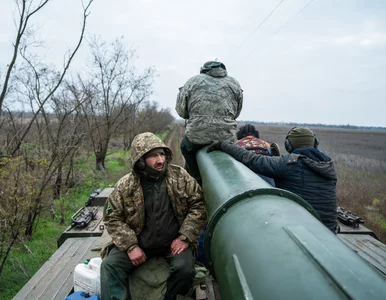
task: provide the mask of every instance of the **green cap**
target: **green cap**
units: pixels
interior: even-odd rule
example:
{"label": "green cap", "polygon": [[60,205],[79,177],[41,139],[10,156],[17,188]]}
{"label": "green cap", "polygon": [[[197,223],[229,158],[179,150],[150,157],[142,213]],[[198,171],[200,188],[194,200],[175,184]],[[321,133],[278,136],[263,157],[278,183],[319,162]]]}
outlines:
{"label": "green cap", "polygon": [[294,150],[295,149],[303,147],[314,147],[315,141],[315,136],[314,134],[309,128],[305,127],[295,127],[289,132],[287,137],[291,143],[291,144]]}
{"label": "green cap", "polygon": [[226,68],[224,64],[220,62],[216,61],[207,61],[200,69],[200,73],[205,73],[211,70],[212,69],[218,68],[222,68],[222,69],[226,70]]}

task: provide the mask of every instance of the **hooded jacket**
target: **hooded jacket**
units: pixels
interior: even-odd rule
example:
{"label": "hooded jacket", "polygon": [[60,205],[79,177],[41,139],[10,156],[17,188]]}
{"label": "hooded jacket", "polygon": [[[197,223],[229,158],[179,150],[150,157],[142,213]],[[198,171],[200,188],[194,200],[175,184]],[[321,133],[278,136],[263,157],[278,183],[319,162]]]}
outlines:
{"label": "hooded jacket", "polygon": [[[202,190],[195,180],[181,167],[170,164],[173,154],[171,150],[154,134],[148,132],[137,135],[134,139],[131,146],[131,159],[132,171],[118,181],[115,188],[105,203],[104,214],[104,220],[108,232],[112,238],[112,242],[120,251],[128,251],[135,247],[138,243],[137,237],[144,227],[145,219],[145,209],[143,192],[140,181],[140,176],[138,172],[134,167],[137,161],[141,159],[144,154],[153,149],[162,147],[165,152],[165,161],[167,165],[165,175],[167,188],[167,192],[170,197],[173,209],[177,220],[180,226],[179,234],[186,237],[187,241],[196,247],[198,239],[206,224],[206,214],[204,203]],[[106,248],[112,244],[110,243],[101,252],[103,258],[106,254]]]}
{"label": "hooded jacket", "polygon": [[229,140],[234,141],[237,127],[236,119],[240,114],[243,103],[243,92],[237,80],[227,75],[227,71],[221,68],[216,68],[204,73],[190,78],[181,89],[177,97],[176,110],[179,116],[187,120],[185,135],[192,143],[199,144],[209,144],[215,140]]}
{"label": "hooded jacket", "polygon": [[261,155],[253,153],[233,144],[221,142],[221,150],[229,154],[256,173],[275,179],[276,187],[290,191],[301,197],[309,203],[319,214],[324,225],[334,232],[335,232],[338,224],[337,219],[336,189],[337,178],[333,162],[329,157],[315,148],[305,148],[297,149],[290,154],[285,154],[279,157]]}

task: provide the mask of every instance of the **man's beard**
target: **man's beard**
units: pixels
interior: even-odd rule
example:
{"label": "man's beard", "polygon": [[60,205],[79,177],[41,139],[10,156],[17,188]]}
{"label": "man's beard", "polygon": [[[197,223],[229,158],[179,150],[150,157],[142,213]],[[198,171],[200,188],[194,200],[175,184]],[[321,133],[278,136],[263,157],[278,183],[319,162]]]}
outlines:
{"label": "man's beard", "polygon": [[165,173],[166,169],[166,163],[163,163],[163,168],[160,170],[154,168],[150,166],[146,165],[145,170],[142,172],[146,174],[148,178],[157,180],[160,177]]}

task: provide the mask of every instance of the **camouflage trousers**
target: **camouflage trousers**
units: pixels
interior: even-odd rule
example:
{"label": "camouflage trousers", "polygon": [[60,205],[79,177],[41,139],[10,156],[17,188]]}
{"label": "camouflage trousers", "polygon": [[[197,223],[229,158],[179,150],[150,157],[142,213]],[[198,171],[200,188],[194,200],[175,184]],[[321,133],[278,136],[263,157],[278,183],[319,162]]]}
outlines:
{"label": "camouflage trousers", "polygon": [[199,184],[202,185],[202,182],[200,173],[196,158],[196,152],[207,145],[205,144],[195,144],[190,141],[186,136],[184,136],[180,144],[180,148],[185,160],[185,168],[192,177],[194,177]]}
{"label": "camouflage trousers", "polygon": [[[130,299],[129,284],[129,275],[133,272],[136,267],[132,265],[127,253],[113,247],[106,258],[103,261],[101,267],[101,299]],[[177,294],[185,295],[192,287],[195,276],[195,267],[193,254],[190,247],[181,253],[176,255],[171,255],[169,246],[168,249],[161,249],[149,250],[143,249],[147,257],[162,256],[169,262],[169,276],[166,285],[167,286],[165,300],[172,300],[176,299]]]}

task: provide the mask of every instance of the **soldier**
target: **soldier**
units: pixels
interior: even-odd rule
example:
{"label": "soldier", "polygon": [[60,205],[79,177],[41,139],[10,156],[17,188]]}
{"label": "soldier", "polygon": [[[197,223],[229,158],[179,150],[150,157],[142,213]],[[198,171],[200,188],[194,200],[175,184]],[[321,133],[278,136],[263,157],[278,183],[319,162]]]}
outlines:
{"label": "soldier", "polygon": [[[276,143],[269,143],[265,141],[260,139],[259,135],[259,131],[256,130],[255,126],[250,124],[245,124],[247,125],[242,126],[237,133],[237,139],[236,145],[258,154],[261,154],[271,156],[280,156],[280,152],[279,147]],[[273,179],[260,174],[258,174],[260,177],[273,186],[275,186],[275,183]]]}
{"label": "soldier", "polygon": [[200,68],[200,74],[189,79],[183,87],[181,87],[177,98],[176,110],[180,117],[186,120],[186,128],[184,137],[181,142],[180,147],[186,162],[186,169],[201,185],[201,179],[195,155],[198,150],[216,140],[229,140],[234,141],[237,126],[236,119],[239,115],[241,111],[243,103],[243,92],[237,80],[227,75],[227,70],[223,63],[215,61],[208,61]]}
{"label": "soldier", "polygon": [[279,147],[276,143],[269,143],[260,139],[259,135],[259,131],[256,130],[255,126],[250,124],[245,124],[247,125],[242,126],[237,133],[237,140],[238,140],[235,144],[246,149],[254,152],[258,154],[273,156],[280,156],[280,152]]}
{"label": "soldier", "polygon": [[154,134],[148,132],[137,135],[134,139],[131,146],[131,157],[132,171],[118,181],[117,185],[105,204],[104,219],[108,232],[113,240],[103,249],[101,254],[104,259],[101,266],[101,287],[102,299],[125,299],[129,296],[128,283],[128,276],[134,269],[142,264],[149,258],[155,256],[165,257],[169,263],[169,274],[165,299],[175,299],[177,294],[186,294],[191,288],[195,274],[194,261],[192,250],[196,249],[199,236],[206,224],[206,215],[202,191],[196,181],[181,167],[170,164],[172,157],[172,151]]}
{"label": "soldier", "polygon": [[242,163],[255,172],[274,179],[277,187],[290,191],[298,195],[308,202],[316,211],[320,216],[322,221],[326,227],[335,233],[339,230],[337,219],[336,186],[337,178],[333,162],[329,157],[318,149],[319,141],[311,130],[305,127],[294,127],[288,133],[285,140],[285,147],[288,153],[279,157],[269,156],[254,153],[232,144],[228,141],[216,141],[209,146],[207,152],[218,150],[224,151]]}

